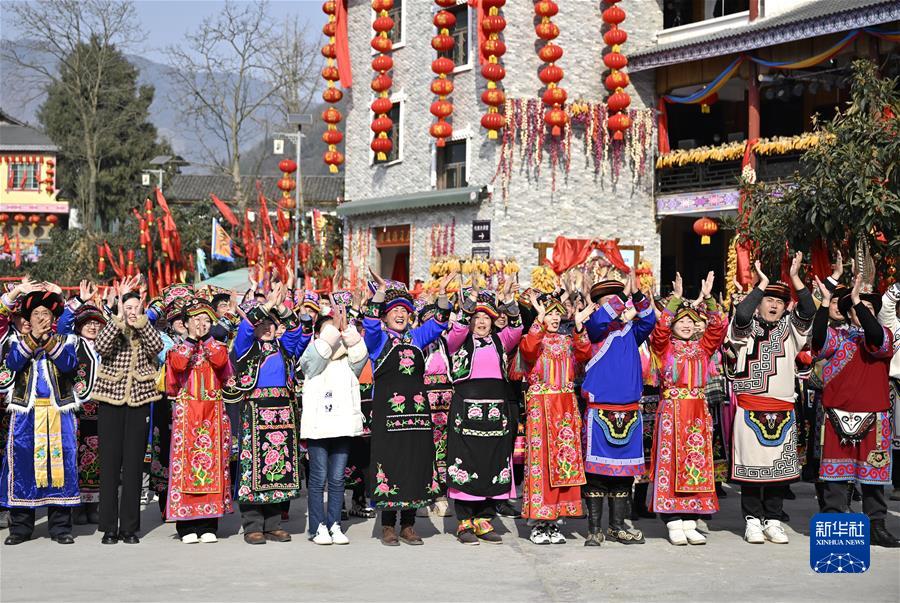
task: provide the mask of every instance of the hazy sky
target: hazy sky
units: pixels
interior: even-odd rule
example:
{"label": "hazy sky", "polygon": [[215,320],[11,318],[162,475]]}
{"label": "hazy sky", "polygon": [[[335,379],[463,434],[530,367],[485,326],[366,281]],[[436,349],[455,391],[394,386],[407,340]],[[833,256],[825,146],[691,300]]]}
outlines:
{"label": "hazy sky", "polygon": [[[137,17],[146,35],[144,41],[135,45],[137,50],[146,58],[159,62],[165,62],[165,57],[162,51],[166,46],[179,43],[186,32],[196,29],[203,19],[216,14],[225,3],[219,0],[135,0],[135,5]],[[308,21],[310,25],[309,34],[322,39],[321,28],[327,19],[321,8],[322,0],[269,0],[269,13],[278,21],[298,17],[303,21]],[[0,35],[5,38],[17,37],[23,33],[27,34],[27,28],[23,29],[20,24],[12,22],[10,12],[0,9]]]}

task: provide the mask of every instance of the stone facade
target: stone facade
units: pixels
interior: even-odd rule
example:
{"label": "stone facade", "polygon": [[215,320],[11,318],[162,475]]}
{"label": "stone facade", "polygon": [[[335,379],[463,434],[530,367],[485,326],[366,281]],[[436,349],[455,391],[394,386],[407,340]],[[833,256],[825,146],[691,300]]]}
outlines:
{"label": "stone facade", "polygon": [[[472,220],[491,220],[492,232],[491,257],[515,257],[522,267],[521,280],[526,282],[539,257],[533,243],[552,242],[559,235],[578,238],[619,238],[622,245],[643,245],[642,254],[658,269],[660,249],[652,190],[652,167],[636,187],[627,173],[614,184],[608,174],[601,179],[588,162],[580,140],[573,139],[569,175],[557,174],[556,190],[552,193],[548,155],[538,178],[518,170],[522,163],[517,161],[505,204],[497,186],[491,187],[499,157],[500,141],[488,139],[479,121],[486,108],[479,100],[485,85],[477,60],[477,26],[473,8],[469,9],[472,67],[454,74],[453,115],[454,138],[468,137],[468,185],[485,185],[494,192],[478,205],[446,207],[346,217],[345,230],[401,224],[412,224],[410,277],[426,279],[430,260],[430,232],[432,224],[445,224],[456,218],[456,255],[471,253]],[[401,159],[390,165],[372,165],[371,138],[371,48],[373,11],[368,0],[349,1],[349,37],[355,87],[348,93],[345,127],[345,194],[347,202],[433,190],[434,143],[428,129],[434,118],[428,110],[435,97],[428,88],[434,76],[429,66],[436,55],[429,44],[435,32],[432,21],[434,3],[426,0],[405,0],[403,44],[392,52],[394,62],[392,96],[402,101]],[[566,72],[562,84],[571,99],[601,101],[607,96],[602,81],[604,71],[601,11],[610,5],[593,0],[566,0],[554,20],[561,32],[556,41],[566,53],[557,64]],[[532,3],[516,0],[502,8],[507,24],[503,37],[508,50],[501,60],[507,72],[502,84],[508,98],[537,98],[542,85],[536,74],[543,64],[536,52],[535,20]],[[659,0],[631,0],[623,6],[628,17],[621,26],[630,36],[622,51],[647,45],[663,24]],[[627,91],[632,99],[631,109],[653,107],[655,81],[652,73],[634,75]],[[374,242],[368,264],[378,267]]]}

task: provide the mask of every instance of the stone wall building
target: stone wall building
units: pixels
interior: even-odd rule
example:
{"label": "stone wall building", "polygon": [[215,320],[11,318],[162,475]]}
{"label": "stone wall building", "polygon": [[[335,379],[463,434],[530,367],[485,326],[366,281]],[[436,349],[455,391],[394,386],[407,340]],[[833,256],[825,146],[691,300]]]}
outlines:
{"label": "stone wall building", "polygon": [[[501,193],[500,177],[495,180],[502,142],[488,139],[479,121],[487,108],[480,100],[486,84],[478,62],[476,11],[461,0],[453,10],[458,16],[457,28],[467,25],[467,33],[458,33],[461,47],[456,49],[457,66],[453,77],[453,138],[442,150],[436,146],[428,128],[435,120],[428,108],[436,98],[430,89],[432,60],[438,55],[432,48],[434,3],[426,0],[396,0],[393,15],[401,17],[392,34],[394,41],[391,97],[395,102],[395,155],[387,163],[376,163],[370,149],[372,113],[369,106],[374,97],[370,89],[374,13],[368,0],[350,0],[348,9],[350,53],[355,84],[346,96],[345,147],[345,203],[337,209],[345,218],[345,267],[353,263],[360,271],[365,263],[386,275],[393,274],[398,255],[409,254],[409,280],[426,279],[433,252],[432,233],[453,233],[453,243],[442,248],[464,257],[475,251],[498,258],[515,257],[522,267],[521,280],[528,281],[530,269],[538,264],[537,243],[552,243],[558,235],[579,238],[618,238],[621,245],[641,245],[640,254],[658,266],[659,248],[652,190],[652,161],[648,161],[637,183],[628,167],[615,183],[609,165],[601,173],[593,168],[577,126],[573,126],[570,172],[557,171],[554,188],[549,151],[545,151],[540,171],[528,170],[516,155],[506,196]],[[565,53],[557,63],[565,72],[560,86],[568,91],[568,99],[601,102],[606,98],[602,10],[610,6],[591,0],[571,0],[560,4],[560,13],[551,19],[561,30],[556,42]],[[502,11],[507,24],[502,36],[508,49],[501,61],[507,72],[502,84],[508,99],[539,99],[544,87],[537,75],[544,64],[539,57],[532,2],[507,2]],[[648,40],[663,25],[658,0],[632,0],[626,4],[627,18],[621,26],[629,35],[624,51]],[[627,90],[632,100],[631,109],[646,110],[653,105],[654,83],[652,72],[633,78]],[[473,244],[474,221],[490,221],[490,243]],[[448,162],[453,173],[445,174]]]}

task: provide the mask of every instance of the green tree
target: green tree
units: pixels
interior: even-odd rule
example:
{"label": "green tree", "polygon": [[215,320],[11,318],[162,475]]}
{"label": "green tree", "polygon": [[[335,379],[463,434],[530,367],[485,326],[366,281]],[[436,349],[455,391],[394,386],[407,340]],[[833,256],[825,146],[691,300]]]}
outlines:
{"label": "green tree", "polygon": [[822,239],[832,248],[839,248],[852,253],[860,243],[867,243],[880,274],[887,259],[900,255],[900,108],[900,95],[897,78],[881,77],[874,63],[868,60],[857,60],[853,63],[849,103],[838,111],[832,121],[813,124],[823,141],[801,157],[801,172],[794,175],[791,183],[743,183],[742,189],[746,196],[740,235],[759,244],[759,254],[770,269],[780,263],[785,241],[793,250],[808,251],[817,239]]}
{"label": "green tree", "polygon": [[[82,222],[87,229],[107,230],[108,226],[126,217],[126,210],[137,202],[141,170],[153,156],[172,152],[167,142],[158,143],[156,127],[147,120],[154,93],[153,86],[137,86],[138,71],[115,47],[103,46],[99,38],[93,37],[87,42],[77,45],[68,59],[60,64],[58,79],[47,86],[47,97],[37,115],[46,132],[60,147],[60,177],[62,190],[73,192],[83,213]],[[79,65],[97,66],[103,73],[94,80],[85,78]]]}

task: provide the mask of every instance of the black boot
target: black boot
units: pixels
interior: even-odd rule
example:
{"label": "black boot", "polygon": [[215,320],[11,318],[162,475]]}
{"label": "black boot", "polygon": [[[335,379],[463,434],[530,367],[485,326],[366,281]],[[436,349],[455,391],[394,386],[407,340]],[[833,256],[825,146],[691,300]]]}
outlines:
{"label": "black boot", "polygon": [[900,548],[900,541],[887,530],[884,519],[872,520],[870,523],[870,540],[872,546],[879,546],[887,548]]}
{"label": "black boot", "polygon": [[643,544],[645,541],[641,531],[628,529],[625,523],[625,519],[628,511],[628,497],[609,497],[610,513],[610,517],[608,531],[608,537],[612,540],[625,544]]}
{"label": "black boot", "polygon": [[604,539],[602,531],[602,525],[603,505],[604,501],[603,497],[595,496],[585,498],[588,520],[588,534],[584,546],[600,546]]}

